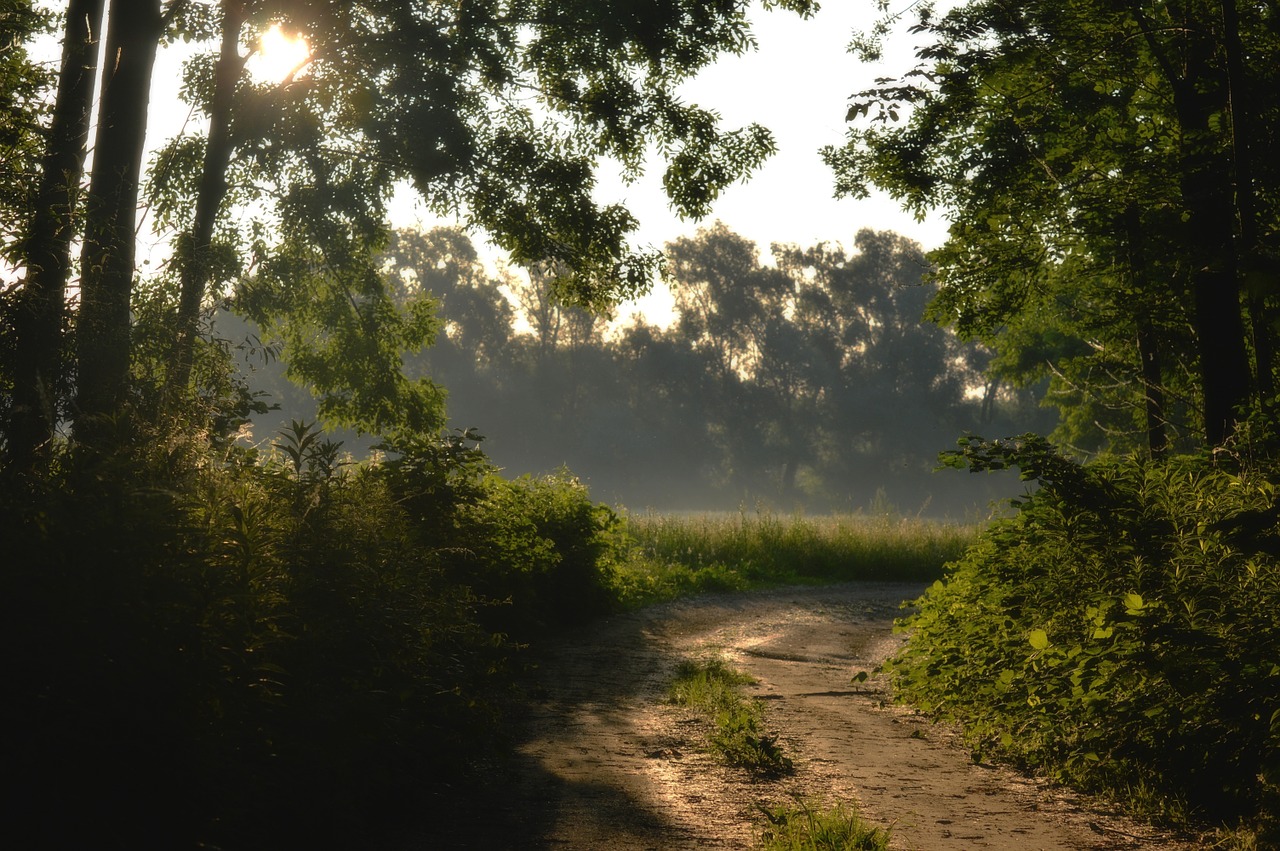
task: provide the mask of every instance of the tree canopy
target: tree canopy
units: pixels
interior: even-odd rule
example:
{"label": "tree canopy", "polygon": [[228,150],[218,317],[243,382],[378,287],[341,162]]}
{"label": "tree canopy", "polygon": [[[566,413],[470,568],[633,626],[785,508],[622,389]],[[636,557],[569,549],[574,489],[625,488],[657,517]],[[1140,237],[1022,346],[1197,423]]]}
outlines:
{"label": "tree canopy", "polygon": [[[1118,447],[1127,448],[1126,433],[1143,432],[1156,454],[1172,439],[1166,429],[1219,446],[1248,408],[1269,404],[1274,391],[1273,311],[1277,292],[1274,133],[1276,98],[1277,11],[1273,5],[1210,0],[1175,5],[1140,1],[1005,4],[979,0],[939,15],[922,5],[911,32],[926,39],[916,68],[852,99],[848,116],[857,122],[843,148],[826,150],[842,191],[857,195],[879,185],[917,212],[942,207],[953,218],[948,242],[932,255],[941,289],[932,313],[968,336],[979,336],[1002,350],[1005,364],[1038,359],[1043,365],[1024,374],[1054,373],[1060,389],[1144,416],[1109,416]],[[1075,342],[1057,352],[1033,350],[1047,334]],[[1125,386],[1129,399],[1116,399],[1116,386]]]}
{"label": "tree canopy", "polygon": [[[245,311],[262,318],[299,311],[307,321],[366,335],[386,325],[388,303],[375,262],[386,238],[386,203],[394,187],[407,180],[438,213],[457,213],[523,264],[547,264],[560,297],[596,308],[648,287],[659,268],[659,253],[629,244],[637,222],[625,206],[596,200],[597,169],[614,166],[635,177],[652,151],[662,157],[667,194],[681,215],[701,216],[722,189],[749,174],[774,148],[765,127],[723,128],[713,109],[681,101],[677,86],[721,54],[746,51],[754,45],[743,3],[714,0],[673,0],[646,4],[603,2],[294,2],[151,0],[71,0],[62,19],[64,54],[55,89],[34,89],[5,125],[18,131],[50,103],[41,170],[42,201],[5,206],[6,258],[21,274],[5,288],[5,320],[15,343],[3,375],[14,400],[5,414],[8,450],[25,459],[47,446],[57,423],[70,417],[81,440],[93,443],[97,426],[138,402],[129,372],[138,368],[133,314],[145,299],[148,316],[171,323],[172,348],[154,352],[161,407],[189,392],[202,312],[230,292]],[[144,170],[149,88],[157,53],[181,42],[195,47],[184,73],[183,97],[204,117],[204,129],[171,140]],[[283,81],[258,82],[246,67],[262,33],[271,25],[305,38],[310,56]],[[149,202],[155,225],[174,238],[175,258],[141,291],[133,257],[139,197]],[[114,60],[98,71],[98,133],[88,192],[79,191],[94,90],[93,58],[101,38]],[[67,309],[74,239],[82,244],[77,308]],[[812,0],[766,0],[765,5],[808,15],[816,7]],[[327,378],[302,360],[299,377],[321,386]],[[420,326],[392,345],[417,345],[430,337]]]}

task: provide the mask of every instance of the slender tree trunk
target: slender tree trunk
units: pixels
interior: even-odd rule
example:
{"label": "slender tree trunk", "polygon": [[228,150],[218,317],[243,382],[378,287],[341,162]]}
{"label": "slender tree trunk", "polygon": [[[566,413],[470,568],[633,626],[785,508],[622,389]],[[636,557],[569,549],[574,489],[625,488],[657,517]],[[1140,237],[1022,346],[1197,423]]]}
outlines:
{"label": "slender tree trunk", "polygon": [[1204,423],[1207,443],[1214,447],[1222,445],[1233,432],[1241,411],[1251,401],[1253,385],[1241,307],[1241,290],[1233,224],[1236,219],[1229,181],[1229,170],[1224,168],[1220,156],[1193,150],[1183,157],[1182,189],[1184,202],[1189,212],[1186,234],[1192,260],[1193,318],[1197,339],[1204,407]]}
{"label": "slender tree trunk", "polygon": [[13,324],[15,363],[12,412],[6,435],[14,469],[29,470],[53,439],[63,375],[63,331],[66,318],[66,287],[70,274],[70,246],[75,230],[75,213],[85,161],[105,0],[71,0],[68,7],[55,105],[48,134],[30,234],[25,245],[26,277]]}
{"label": "slender tree trunk", "polygon": [[223,3],[221,52],[215,67],[215,88],[212,102],[211,123],[191,231],[180,247],[180,292],[177,333],[172,361],[173,368],[168,381],[170,393],[176,398],[189,383],[203,299],[209,287],[211,274],[210,255],[214,227],[219,209],[227,191],[226,173],[234,148],[231,127],[234,94],[246,61],[239,53],[239,35],[246,18],[244,3],[230,1]]}
{"label": "slender tree trunk", "polygon": [[1200,364],[1206,442],[1211,446],[1221,446],[1234,431],[1239,412],[1252,401],[1254,384],[1245,342],[1235,227],[1240,218],[1232,187],[1231,160],[1221,152],[1221,132],[1213,127],[1213,117],[1229,104],[1231,76],[1213,63],[1220,47],[1214,22],[1204,19],[1176,29],[1177,48],[1166,48],[1139,0],[1129,0],[1127,4],[1171,90],[1179,125],[1181,150],[1179,168],[1183,201],[1189,216],[1185,233],[1192,268],[1193,314]]}
{"label": "slender tree trunk", "polygon": [[[1138,320],[1137,343],[1144,396],[1146,426],[1149,454],[1154,459],[1163,458],[1168,448],[1163,387],[1162,367],[1159,355],[1158,336],[1149,315],[1141,315]],[[1144,291],[1148,282],[1147,261],[1140,209],[1137,204],[1129,204],[1123,216],[1124,239],[1127,250],[1127,258],[1131,286],[1136,293]]]}
{"label": "slender tree trunk", "polygon": [[1165,422],[1165,405],[1162,383],[1162,372],[1157,337],[1150,323],[1145,321],[1140,324],[1137,338],[1144,392],[1146,426],[1149,452],[1152,459],[1163,459],[1168,449],[1168,440]]}
{"label": "slender tree trunk", "polygon": [[781,485],[784,498],[788,498],[795,494],[799,461],[794,455],[788,454],[784,463],[784,466]]}
{"label": "slender tree trunk", "polygon": [[92,445],[101,434],[102,421],[121,411],[126,398],[130,360],[130,299],[134,277],[136,215],[152,73],[162,29],[161,0],[113,0],[108,17],[106,58],[103,68],[98,128],[95,141],[93,170],[85,211],[85,231],[81,265],[81,297],[77,327],[77,439]]}
{"label": "slender tree trunk", "polygon": [[[1254,136],[1244,49],[1240,34],[1239,17],[1236,0],[1220,0],[1226,60],[1235,182],[1235,200],[1239,221],[1240,255],[1247,262],[1258,253],[1257,216],[1257,203],[1254,185],[1254,168],[1251,145]],[[1254,349],[1256,382],[1260,395],[1268,400],[1275,395],[1275,384],[1272,371],[1275,357],[1275,344],[1271,326],[1271,312],[1263,296],[1251,291],[1248,295],[1249,315]]]}

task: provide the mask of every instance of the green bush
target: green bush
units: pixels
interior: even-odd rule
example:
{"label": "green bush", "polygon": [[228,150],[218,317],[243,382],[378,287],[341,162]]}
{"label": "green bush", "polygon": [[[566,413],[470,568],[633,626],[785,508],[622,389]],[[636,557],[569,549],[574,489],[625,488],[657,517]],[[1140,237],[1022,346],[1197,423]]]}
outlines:
{"label": "green bush", "polygon": [[1112,460],[1081,466],[1057,454],[1041,439],[1030,436],[1014,441],[971,441],[962,454],[976,468],[1016,464],[1042,484],[1013,517],[993,523],[919,602],[919,611],[904,622],[912,638],[890,667],[899,696],[933,713],[963,722],[977,755],[995,753],[1088,790],[1108,792],[1159,816],[1227,822],[1256,820],[1274,809],[1280,770],[1280,537],[1276,535],[1276,489],[1266,471],[1230,472],[1190,457],[1158,463],[1136,459]]}
{"label": "green bush", "polygon": [[511,481],[490,473],[479,482],[478,498],[458,508],[450,544],[441,551],[452,580],[471,589],[486,604],[479,613],[484,624],[491,630],[524,642],[549,631],[584,622],[614,608],[609,569],[618,519],[608,507],[592,502],[585,488],[570,475],[564,473],[542,477],[525,476]]}
{"label": "green bush", "polygon": [[399,470],[342,464],[336,448],[299,424],[263,457],[237,451],[214,455],[199,440],[144,433],[110,456],[63,452],[44,475],[6,481],[0,492],[0,533],[9,557],[0,577],[0,631],[8,680],[5,721],[12,738],[4,762],[21,791],[6,801],[10,825],[31,825],[43,847],[189,847],[199,841],[231,848],[280,848],[362,841],[386,819],[403,818],[425,785],[448,783],[500,743],[498,712],[509,695],[511,646],[480,623],[480,600],[450,572],[449,555],[471,528],[424,524],[401,503],[396,477],[415,464],[438,485],[427,497],[461,517],[482,491],[445,443],[402,460]]}

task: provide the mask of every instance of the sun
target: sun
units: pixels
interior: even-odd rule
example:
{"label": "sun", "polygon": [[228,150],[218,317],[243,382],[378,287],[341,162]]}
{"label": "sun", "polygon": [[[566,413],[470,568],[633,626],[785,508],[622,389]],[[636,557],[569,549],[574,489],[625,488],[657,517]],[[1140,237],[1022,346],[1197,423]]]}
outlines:
{"label": "sun", "polygon": [[287,34],[279,24],[274,24],[260,36],[259,48],[246,64],[251,75],[260,82],[277,83],[282,82],[301,67],[309,57],[310,51],[306,40],[301,37]]}

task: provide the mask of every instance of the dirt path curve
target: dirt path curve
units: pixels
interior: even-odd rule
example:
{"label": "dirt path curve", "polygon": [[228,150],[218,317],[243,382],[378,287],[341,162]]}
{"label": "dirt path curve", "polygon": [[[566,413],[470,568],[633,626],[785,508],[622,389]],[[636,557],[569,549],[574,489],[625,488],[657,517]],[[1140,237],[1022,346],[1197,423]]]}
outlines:
{"label": "dirt path curve", "polygon": [[[780,803],[798,797],[828,803],[854,801],[873,822],[893,825],[894,848],[926,851],[981,849],[1044,851],[1192,848],[1146,828],[1128,823],[1079,798],[1001,768],[974,764],[949,731],[887,704],[882,682],[852,683],[853,674],[874,668],[900,641],[890,630],[902,602],[922,593],[919,585],[859,584],[705,597],[659,606],[597,624],[547,648],[535,680],[535,706],[520,732],[519,759],[504,768],[483,824],[474,824],[473,847],[488,849],[570,849],[614,851],[751,848],[761,822],[760,803]],[[767,783],[721,765],[700,749],[703,723],[683,709],[664,703],[665,689],[679,660],[722,654],[760,681],[751,691],[766,702],[768,722],[797,766],[794,775]]]}

